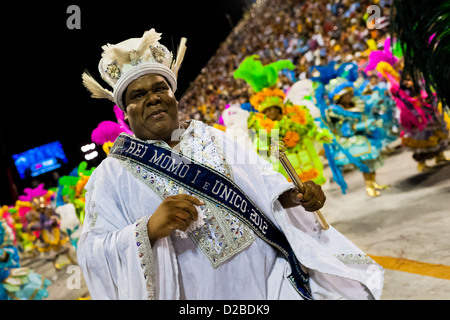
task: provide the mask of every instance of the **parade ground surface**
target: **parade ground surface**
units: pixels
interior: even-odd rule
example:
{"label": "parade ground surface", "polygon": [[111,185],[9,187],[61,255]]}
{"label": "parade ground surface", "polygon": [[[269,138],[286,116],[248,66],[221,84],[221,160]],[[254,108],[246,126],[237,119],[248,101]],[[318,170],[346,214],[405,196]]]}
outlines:
{"label": "parade ground surface", "polygon": [[[399,149],[385,160],[385,165],[377,171],[377,179],[380,184],[390,184],[390,189],[383,192],[382,196],[375,198],[368,197],[365,191],[362,174],[356,170],[345,172],[345,179],[348,185],[347,194],[343,195],[335,183],[328,183],[323,186],[327,197],[326,204],[321,211],[329,223],[355,243],[359,247],[385,268],[385,279],[382,300],[450,300],[450,213],[450,164],[439,166],[428,172],[419,173],[409,151]],[[42,257],[32,259],[28,258],[22,259],[22,265],[30,267],[53,282],[48,288],[50,300],[72,300],[90,297],[78,266],[69,264],[58,270]],[[429,160],[428,165],[434,165],[434,160]],[[450,152],[446,151],[446,156],[450,159]]]}

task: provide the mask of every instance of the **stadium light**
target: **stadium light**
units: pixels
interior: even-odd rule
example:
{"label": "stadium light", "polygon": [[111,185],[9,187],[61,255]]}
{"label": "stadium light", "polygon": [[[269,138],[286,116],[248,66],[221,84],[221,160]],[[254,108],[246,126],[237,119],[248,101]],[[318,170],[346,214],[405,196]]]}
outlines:
{"label": "stadium light", "polygon": [[96,145],[95,143],[91,143],[89,144],[84,145],[81,147],[81,151],[86,154],[84,154],[84,158],[87,160],[91,160],[97,157],[99,152],[95,151]]}
{"label": "stadium light", "polygon": [[98,152],[96,151],[92,151],[94,152],[89,153],[84,156],[86,160],[91,160],[97,157],[98,156]]}
{"label": "stadium light", "polygon": [[89,143],[91,144],[87,144],[81,147],[81,151],[83,152],[87,152],[87,151],[95,149],[96,146],[95,143]]}

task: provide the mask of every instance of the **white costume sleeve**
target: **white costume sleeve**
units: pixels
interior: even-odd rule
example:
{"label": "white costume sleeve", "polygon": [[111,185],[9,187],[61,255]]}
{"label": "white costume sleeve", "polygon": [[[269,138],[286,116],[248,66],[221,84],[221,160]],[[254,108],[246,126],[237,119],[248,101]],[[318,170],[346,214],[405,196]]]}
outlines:
{"label": "white costume sleeve", "polygon": [[155,297],[155,272],[153,255],[147,232],[147,223],[149,216],[142,213],[142,209],[137,205],[133,207],[134,212],[128,212],[132,209],[126,206],[127,202],[125,198],[130,191],[124,185],[123,180],[129,178],[124,170],[118,170],[106,162],[106,165],[102,164],[95,170],[86,186],[86,216],[78,246],[78,262],[83,272],[92,299],[150,299]]}

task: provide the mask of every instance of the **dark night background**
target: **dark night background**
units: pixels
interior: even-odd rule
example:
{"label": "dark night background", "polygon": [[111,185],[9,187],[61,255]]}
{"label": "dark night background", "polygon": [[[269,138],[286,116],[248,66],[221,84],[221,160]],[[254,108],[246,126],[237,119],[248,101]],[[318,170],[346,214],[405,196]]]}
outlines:
{"label": "dark night background", "polygon": [[[30,4],[13,3],[3,15],[12,17],[3,22],[3,109],[0,128],[0,150],[1,154],[0,173],[0,205],[12,205],[14,194],[23,195],[23,188],[31,186],[32,179],[21,180],[10,156],[59,139],[70,162],[57,170],[59,176],[68,174],[85,158],[80,147],[91,142],[91,131],[103,120],[115,120],[112,103],[106,100],[92,99],[81,83],[81,74],[86,69],[106,88],[110,88],[99,76],[97,68],[102,52],[101,47],[108,43],[114,44],[130,38],[141,37],[144,32],[152,28],[163,35],[160,42],[175,54],[181,37],[187,37],[187,51],[178,78],[178,89],[175,96],[179,99],[197,75],[240,19],[245,11],[251,4],[251,0],[195,0],[191,1],[123,1],[105,2],[83,1],[46,4],[42,2]],[[68,30],[65,22],[72,15],[66,12],[69,5],[78,5],[81,11],[81,29]],[[51,172],[35,178],[40,182],[45,182],[47,188],[55,181]],[[88,167],[97,166],[104,157],[101,147],[96,147],[100,156],[88,163]]]}

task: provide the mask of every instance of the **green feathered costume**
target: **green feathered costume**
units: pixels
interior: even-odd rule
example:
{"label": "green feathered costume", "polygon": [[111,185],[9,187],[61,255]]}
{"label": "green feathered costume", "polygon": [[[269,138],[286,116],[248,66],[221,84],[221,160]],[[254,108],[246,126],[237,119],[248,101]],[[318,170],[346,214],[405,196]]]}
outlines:
{"label": "green feathered costume", "polygon": [[288,69],[293,70],[295,67],[290,60],[280,60],[269,64],[264,66],[259,59],[259,55],[253,55],[245,58],[238,68],[234,73],[234,79],[242,79],[246,81],[252,88],[256,92],[258,92],[265,88],[271,87],[277,83],[278,79],[278,72],[284,69]]}

